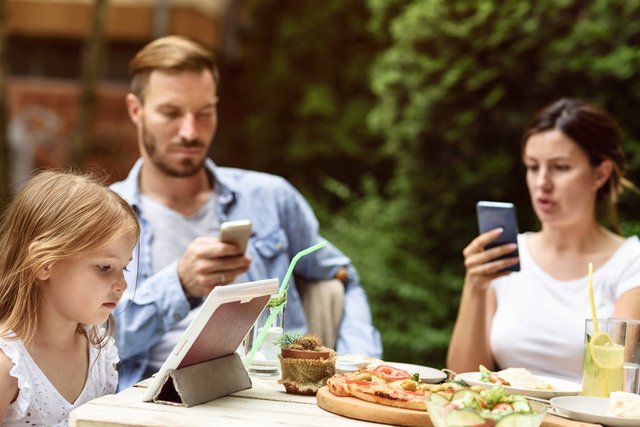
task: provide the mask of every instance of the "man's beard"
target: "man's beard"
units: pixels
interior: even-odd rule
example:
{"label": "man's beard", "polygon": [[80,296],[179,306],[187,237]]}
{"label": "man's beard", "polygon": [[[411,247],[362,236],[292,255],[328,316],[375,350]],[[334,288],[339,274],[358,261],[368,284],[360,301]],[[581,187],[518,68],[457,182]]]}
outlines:
{"label": "man's beard", "polygon": [[[164,173],[169,176],[176,177],[190,177],[196,175],[202,168],[205,161],[205,156],[199,162],[194,163],[193,159],[187,158],[183,159],[179,166],[173,166],[166,161],[162,154],[158,152],[157,148],[156,137],[147,131],[144,121],[142,124],[142,138],[145,149],[154,165]],[[205,144],[199,140],[192,140],[186,141],[184,140],[179,144],[187,148],[194,147],[205,147]]]}

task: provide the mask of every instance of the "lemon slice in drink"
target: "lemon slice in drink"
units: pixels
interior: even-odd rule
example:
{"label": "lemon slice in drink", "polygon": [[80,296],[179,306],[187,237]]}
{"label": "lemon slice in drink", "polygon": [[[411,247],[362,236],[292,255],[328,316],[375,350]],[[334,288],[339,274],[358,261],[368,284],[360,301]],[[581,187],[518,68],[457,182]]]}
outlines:
{"label": "lemon slice in drink", "polygon": [[624,360],[624,346],[614,343],[609,335],[604,332],[599,332],[593,336],[589,344],[589,349],[591,357],[595,365],[602,369],[614,369],[622,367]]}

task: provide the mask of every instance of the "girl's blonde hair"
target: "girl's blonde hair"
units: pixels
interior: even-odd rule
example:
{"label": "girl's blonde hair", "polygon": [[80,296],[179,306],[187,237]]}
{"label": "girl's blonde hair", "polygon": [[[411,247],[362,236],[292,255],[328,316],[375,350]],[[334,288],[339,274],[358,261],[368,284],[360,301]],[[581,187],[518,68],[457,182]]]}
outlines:
{"label": "girl's blonde hair", "polygon": [[[75,258],[105,245],[126,233],[133,232],[138,239],[140,230],[136,214],[129,204],[95,176],[72,171],[44,171],[30,179],[11,203],[1,219],[0,227],[0,337],[11,338],[11,332],[26,343],[32,339],[38,326],[37,312],[41,302],[40,290],[36,280],[36,273],[58,261]],[[100,337],[95,326],[89,329],[88,337],[94,345],[101,346],[105,338],[112,334],[115,325],[111,315],[107,323],[107,334]],[[84,333],[86,325],[79,325],[79,330]]]}

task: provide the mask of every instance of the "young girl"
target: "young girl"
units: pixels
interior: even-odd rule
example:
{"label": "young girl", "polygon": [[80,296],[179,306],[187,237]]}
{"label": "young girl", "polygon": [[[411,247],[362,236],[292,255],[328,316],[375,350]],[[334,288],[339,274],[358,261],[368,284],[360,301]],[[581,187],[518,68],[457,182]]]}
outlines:
{"label": "young girl", "polygon": [[[94,398],[114,392],[117,382],[116,365],[118,358],[111,334],[114,324],[111,314],[126,288],[123,271],[129,262],[140,231],[136,216],[129,204],[94,178],[78,174],[47,171],[39,174],[29,181],[9,206],[0,225],[0,417],[3,425],[67,425],[69,414],[72,409]],[[106,322],[106,329],[96,327]]]}

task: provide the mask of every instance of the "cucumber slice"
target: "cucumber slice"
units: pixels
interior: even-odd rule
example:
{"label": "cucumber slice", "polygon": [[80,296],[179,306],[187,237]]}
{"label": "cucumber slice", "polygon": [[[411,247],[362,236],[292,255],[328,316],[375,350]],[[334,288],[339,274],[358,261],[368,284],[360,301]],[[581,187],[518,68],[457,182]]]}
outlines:
{"label": "cucumber slice", "polygon": [[530,414],[514,413],[505,416],[495,423],[495,427],[537,427],[540,425],[541,417],[536,414]]}
{"label": "cucumber slice", "polygon": [[470,394],[476,399],[480,399],[480,395],[478,392],[468,389],[461,389],[454,392],[451,398],[452,402],[454,400],[463,399],[465,395]]}
{"label": "cucumber slice", "polygon": [[430,396],[430,400],[435,403],[439,405],[444,405],[448,404],[450,400],[445,396],[441,394],[437,393],[432,393]]}
{"label": "cucumber slice", "polygon": [[447,426],[452,427],[464,427],[481,426],[485,425],[485,420],[479,414],[466,410],[460,409],[462,410],[453,410],[449,412],[445,415],[445,421]]}

